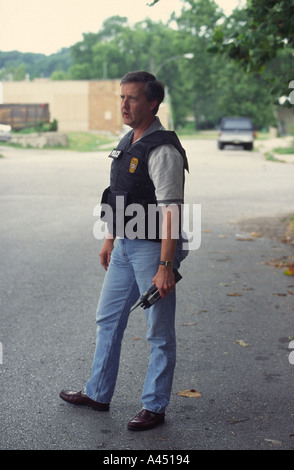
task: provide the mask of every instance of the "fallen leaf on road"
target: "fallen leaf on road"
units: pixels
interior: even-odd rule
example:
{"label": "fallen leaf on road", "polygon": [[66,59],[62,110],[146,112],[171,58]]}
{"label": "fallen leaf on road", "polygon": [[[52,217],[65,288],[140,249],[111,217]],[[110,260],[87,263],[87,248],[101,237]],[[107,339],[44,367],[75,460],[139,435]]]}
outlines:
{"label": "fallen leaf on road", "polygon": [[247,347],[251,345],[250,344],[245,342],[244,340],[236,340],[236,343],[243,347]]}
{"label": "fallen leaf on road", "polygon": [[261,236],[260,234],[256,232],[252,232],[251,235],[253,237],[257,238]]}
{"label": "fallen leaf on road", "polygon": [[234,292],[230,293],[227,293],[228,296],[242,296],[242,294]]}
{"label": "fallen leaf on road", "polygon": [[250,236],[240,235],[241,234],[236,234],[236,240],[239,241],[254,241],[254,238]]}
{"label": "fallen leaf on road", "polygon": [[189,397],[193,398],[194,397],[198,398],[202,396],[200,392],[194,389],[189,389],[191,390],[184,390],[179,392],[178,395],[181,396],[185,397]]}
{"label": "fallen leaf on road", "polygon": [[284,275],[290,276],[294,276],[294,268],[291,267],[289,268],[285,271],[284,270]]}
{"label": "fallen leaf on road", "polygon": [[197,324],[197,322],[192,322],[194,323],[182,323],[182,326],[193,326]]}
{"label": "fallen leaf on road", "polygon": [[133,337],[133,341],[137,341],[141,339],[138,337]]}
{"label": "fallen leaf on road", "polygon": [[282,445],[282,441],[271,439],[265,439],[265,441],[269,442],[275,445]]}
{"label": "fallen leaf on road", "polygon": [[264,263],[274,267],[281,268],[286,268],[293,269],[294,271],[294,258],[292,257],[284,257],[286,256],[276,259],[271,259],[268,261]]}

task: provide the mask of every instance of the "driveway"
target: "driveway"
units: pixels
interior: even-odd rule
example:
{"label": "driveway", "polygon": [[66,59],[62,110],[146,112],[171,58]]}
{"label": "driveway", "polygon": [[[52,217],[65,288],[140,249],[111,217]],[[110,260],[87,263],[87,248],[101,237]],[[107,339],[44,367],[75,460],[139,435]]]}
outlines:
{"label": "driveway", "polygon": [[[275,267],[272,260],[287,260],[293,256],[293,248],[270,236],[259,221],[278,220],[293,211],[294,191],[294,164],[266,161],[261,153],[230,148],[218,152],[214,141],[183,141],[190,161],[190,173],[186,178],[186,204],[202,204],[201,247],[191,252],[180,269],[183,279],[177,287],[178,312],[177,316],[178,358],[172,396],[165,425],[143,433],[132,433],[126,429],[127,422],[141,409],[140,396],[148,358],[144,312],[138,309],[132,313],[123,343],[120,371],[115,394],[109,413],[98,413],[90,409],[74,408],[58,399],[61,388],[81,389],[89,376],[95,343],[95,312],[104,273],[99,264],[100,241],[93,237],[93,209],[99,201],[101,192],[108,184],[110,161],[106,152],[78,153],[64,151],[0,149],[0,210],[0,293],[2,362],[0,366],[1,417],[0,448],[27,450],[97,450],[96,459],[102,459],[110,450],[114,456],[120,451],[128,455],[140,450],[193,454],[193,450],[294,449],[294,367],[289,360],[289,343],[294,337],[294,278],[283,274],[284,269]],[[197,390],[197,396],[187,397],[178,394],[187,390]]]}

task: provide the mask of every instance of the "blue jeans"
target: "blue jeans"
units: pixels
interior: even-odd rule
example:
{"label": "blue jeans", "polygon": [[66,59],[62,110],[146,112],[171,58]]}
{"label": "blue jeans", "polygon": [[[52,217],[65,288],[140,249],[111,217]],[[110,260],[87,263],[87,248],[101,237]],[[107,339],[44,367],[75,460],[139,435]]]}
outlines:
{"label": "blue jeans", "polygon": [[[85,392],[91,399],[104,403],[110,403],[114,392],[118,372],[122,338],[128,321],[130,309],[142,294],[152,285],[152,280],[157,271],[160,258],[161,244],[153,241],[143,240],[118,239],[111,256],[111,260],[106,274],[97,310],[96,320],[97,326],[96,347],[93,361],[91,378],[86,383]],[[175,318],[175,290],[166,297],[161,299],[150,308],[145,310],[148,327],[148,331],[146,337],[151,345],[149,363],[142,394],[143,408],[156,413],[164,412],[169,402],[176,359]]]}

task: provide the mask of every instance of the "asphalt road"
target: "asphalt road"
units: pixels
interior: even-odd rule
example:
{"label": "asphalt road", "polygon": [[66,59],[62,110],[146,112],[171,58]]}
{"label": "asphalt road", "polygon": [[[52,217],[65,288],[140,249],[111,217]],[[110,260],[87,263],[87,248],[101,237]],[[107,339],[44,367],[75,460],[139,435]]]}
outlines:
{"label": "asphalt road", "polygon": [[[265,161],[260,153],[235,149],[217,150],[215,141],[184,141],[189,158],[190,172],[186,179],[186,204],[202,204],[201,249],[192,251],[181,267],[183,279],[177,288],[177,320],[178,358],[171,401],[164,425],[148,432],[134,433],[127,430],[127,422],[141,409],[140,397],[148,359],[144,313],[140,308],[132,313],[124,339],[119,376],[114,398],[109,413],[101,413],[85,408],[76,408],[61,401],[58,394],[62,388],[81,389],[89,376],[95,343],[95,312],[104,273],[99,263],[100,241],[93,237],[93,210],[99,201],[102,189],[107,185],[110,162],[106,152],[86,153],[40,150],[18,150],[2,147],[0,163],[0,293],[2,362],[0,367],[1,420],[0,433],[0,450],[95,450],[97,458],[110,451],[130,453],[141,450],[176,453],[197,450],[285,450],[294,448],[294,367],[289,360],[289,342],[294,336],[294,278],[283,275],[283,270],[267,264],[270,259],[293,256],[293,248],[267,236],[254,237],[241,229],[243,220],[254,219],[258,228],[261,218],[279,217],[294,211],[294,165]],[[198,390],[202,397],[183,397],[178,394],[184,390]]]}

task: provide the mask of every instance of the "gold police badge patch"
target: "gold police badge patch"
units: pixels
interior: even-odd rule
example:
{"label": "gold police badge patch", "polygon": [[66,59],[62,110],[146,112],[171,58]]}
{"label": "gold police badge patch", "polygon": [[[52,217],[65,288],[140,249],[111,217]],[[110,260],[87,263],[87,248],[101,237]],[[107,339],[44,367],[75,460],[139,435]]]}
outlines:
{"label": "gold police badge patch", "polygon": [[134,157],[133,157],[130,163],[129,172],[134,173],[137,167],[138,163],[138,159]]}

